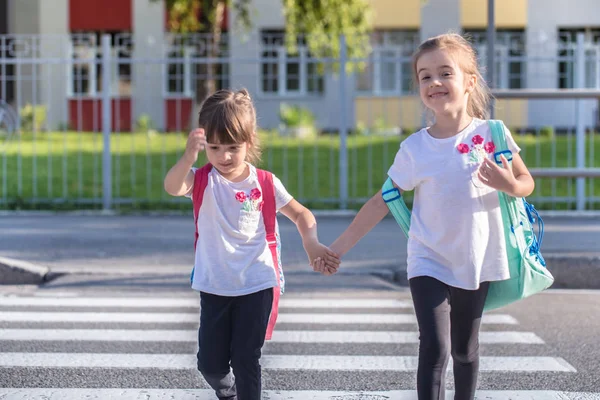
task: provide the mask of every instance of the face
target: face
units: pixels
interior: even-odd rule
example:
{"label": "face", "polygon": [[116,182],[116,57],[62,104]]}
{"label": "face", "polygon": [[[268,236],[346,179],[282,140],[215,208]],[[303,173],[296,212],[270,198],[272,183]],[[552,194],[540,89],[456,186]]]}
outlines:
{"label": "face", "polygon": [[459,65],[455,60],[447,51],[440,49],[427,52],[420,56],[416,64],[418,75],[420,94],[423,103],[437,115],[452,113],[466,109],[469,95],[475,86],[476,78],[474,75],[465,75]]}
{"label": "face", "polygon": [[244,171],[246,166],[245,162],[248,148],[248,143],[221,144],[215,143],[207,143],[206,153],[208,160],[224,177],[229,178],[234,177],[240,174]]}

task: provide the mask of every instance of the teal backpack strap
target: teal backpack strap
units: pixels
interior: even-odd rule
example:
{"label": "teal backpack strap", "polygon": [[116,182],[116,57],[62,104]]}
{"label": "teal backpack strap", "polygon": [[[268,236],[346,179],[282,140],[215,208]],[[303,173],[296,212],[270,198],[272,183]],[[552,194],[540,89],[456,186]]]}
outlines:
{"label": "teal backpack strap", "polygon": [[508,148],[508,147],[502,121],[497,120],[489,120],[488,124],[491,130],[492,136],[492,140],[496,147],[496,151],[494,154],[494,160],[498,165],[502,166],[502,162],[500,156],[503,154],[510,163],[512,160],[512,152]]}
{"label": "teal backpack strap", "polygon": [[[508,162],[511,163],[513,158],[512,153],[508,148],[506,137],[502,121],[496,120],[487,120],[492,134],[492,140],[496,146],[496,150],[494,154],[494,159],[497,164],[503,166],[500,156],[504,155]],[[512,229],[520,222],[517,214],[515,203],[518,200],[500,191],[498,191],[499,200],[504,220],[506,220],[510,222]]]}
{"label": "teal backpack strap", "polygon": [[406,236],[407,238],[410,227],[411,213],[403,199],[398,188],[395,187],[392,179],[388,177],[382,187],[382,195],[383,199],[386,204]]}

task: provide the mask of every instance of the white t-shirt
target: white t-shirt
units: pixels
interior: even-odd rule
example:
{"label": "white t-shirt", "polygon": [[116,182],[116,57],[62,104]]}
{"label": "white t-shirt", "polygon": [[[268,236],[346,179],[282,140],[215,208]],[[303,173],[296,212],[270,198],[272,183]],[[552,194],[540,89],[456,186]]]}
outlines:
{"label": "white t-shirt", "polygon": [[[198,218],[198,228],[199,235],[195,255],[195,264],[192,286],[195,290],[223,296],[240,296],[277,286],[277,277],[274,267],[271,253],[266,241],[266,233],[262,215],[258,205],[262,202],[262,189],[259,184],[256,168],[249,164],[251,174],[242,182],[232,182],[226,179],[214,168],[210,172]],[[279,179],[273,175],[277,211],[289,203],[293,198],[287,191]]]}
{"label": "white t-shirt", "polygon": [[[407,267],[408,279],[419,276],[431,276],[451,286],[471,290],[477,289],[481,282],[508,279],[509,274],[503,226],[497,191],[483,184],[477,177],[478,168],[485,157],[493,158],[492,137],[487,121],[474,119],[467,128],[450,138],[438,139],[431,136],[425,128],[413,134],[403,141],[388,174],[391,179],[402,189],[408,191],[415,189],[415,193],[409,234]],[[508,148],[515,154],[521,151],[505,126]]]}

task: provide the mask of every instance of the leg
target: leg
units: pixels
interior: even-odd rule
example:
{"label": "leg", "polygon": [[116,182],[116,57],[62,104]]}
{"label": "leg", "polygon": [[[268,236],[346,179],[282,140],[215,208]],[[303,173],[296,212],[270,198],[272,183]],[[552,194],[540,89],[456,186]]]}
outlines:
{"label": "leg", "polygon": [[233,298],[214,295],[206,293],[201,293],[201,309],[199,335],[198,341],[199,349],[197,354],[198,368],[206,381],[215,391],[218,399],[236,400],[235,380],[230,368],[231,324],[231,311]]}
{"label": "leg", "polygon": [[424,276],[410,279],[409,283],[419,328],[419,360],[417,374],[417,388],[419,400],[445,400],[445,380],[449,354],[450,341],[449,334],[450,330],[449,305],[449,289],[447,285],[433,278]]}
{"label": "leg", "polygon": [[490,282],[483,282],[478,290],[465,290],[451,287],[451,311],[450,315],[451,321],[451,335],[453,367],[455,382],[455,400],[474,400],[479,366],[479,330],[486,297]]}
{"label": "leg", "polygon": [[259,362],[264,341],[273,299],[273,289],[268,289],[236,298],[236,303],[233,314],[233,321],[231,357],[232,368],[236,377],[236,385],[239,400],[260,400],[262,387],[261,382],[261,367]]}

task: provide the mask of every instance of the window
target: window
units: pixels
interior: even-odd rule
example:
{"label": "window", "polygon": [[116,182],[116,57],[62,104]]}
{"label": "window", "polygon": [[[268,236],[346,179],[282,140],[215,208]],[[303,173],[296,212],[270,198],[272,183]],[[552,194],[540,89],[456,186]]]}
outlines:
{"label": "window", "polygon": [[[102,57],[101,38],[103,33],[98,32],[94,33],[81,33],[72,35],[69,51],[73,62],[72,68],[68,67],[67,72],[69,76],[67,92],[69,96],[99,96],[102,91]],[[126,59],[131,57],[132,47],[131,36],[126,33],[111,33],[111,96],[131,96],[131,64]]]}
{"label": "window", "polygon": [[168,60],[164,67],[163,74],[166,78],[164,82],[164,91],[166,96],[180,96],[191,97],[199,85],[205,84],[207,80],[214,81],[215,90],[230,87],[229,64],[216,59],[228,58],[229,54],[227,34],[223,33],[218,44],[213,44],[212,35],[203,33],[179,35],[172,34],[168,35],[165,47],[165,54]]}
{"label": "window", "polygon": [[559,46],[558,55],[560,59],[558,65],[558,84],[559,88],[564,89],[574,88],[576,85],[575,77],[577,52],[577,33],[584,33],[585,75],[584,88],[600,88],[600,28],[578,28],[576,29],[559,29]]}
{"label": "window", "polygon": [[382,95],[399,95],[411,92],[413,87],[412,80],[412,65],[411,56],[418,45],[420,40],[418,31],[406,31],[387,30],[374,32],[371,36],[372,52],[369,57],[366,69],[358,74],[357,91],[364,93]]}
{"label": "window", "polygon": [[[493,87],[501,89],[520,89],[526,87],[525,76],[526,72],[525,67],[525,35],[523,30],[497,30],[495,44],[495,73]],[[487,32],[483,30],[469,30],[464,32],[472,38],[472,42],[478,54],[480,66],[487,67]]]}
{"label": "window", "polygon": [[324,90],[324,79],[323,74],[319,69],[318,61],[310,60],[310,56],[303,37],[298,39],[298,53],[293,55],[288,53],[285,47],[283,32],[266,30],[261,33],[262,45],[261,78],[261,88],[263,93],[267,94],[290,95],[309,95],[322,94]]}

